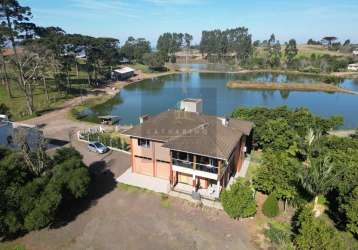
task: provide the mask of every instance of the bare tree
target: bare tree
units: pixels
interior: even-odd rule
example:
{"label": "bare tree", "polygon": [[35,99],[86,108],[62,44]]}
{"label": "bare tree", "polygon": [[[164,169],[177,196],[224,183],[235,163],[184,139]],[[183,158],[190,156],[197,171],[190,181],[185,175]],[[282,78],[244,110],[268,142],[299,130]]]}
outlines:
{"label": "bare tree", "polygon": [[[26,166],[34,175],[39,176],[48,168],[48,164],[50,160],[47,154],[46,155],[47,142],[43,135],[37,134],[36,138],[30,133],[34,133],[31,129],[23,127],[19,127],[14,130],[14,136],[13,140],[16,145],[18,145],[22,153]],[[30,149],[29,140],[33,141]],[[34,143],[34,139],[37,141]]]}
{"label": "bare tree", "polygon": [[41,62],[40,58],[38,54],[33,52],[31,48],[24,48],[23,52],[12,58],[11,62],[19,69],[19,73],[18,77],[14,79],[19,88],[25,96],[27,111],[29,115],[32,115],[34,111],[33,96],[33,90],[35,85],[37,81],[37,77],[40,69]]}

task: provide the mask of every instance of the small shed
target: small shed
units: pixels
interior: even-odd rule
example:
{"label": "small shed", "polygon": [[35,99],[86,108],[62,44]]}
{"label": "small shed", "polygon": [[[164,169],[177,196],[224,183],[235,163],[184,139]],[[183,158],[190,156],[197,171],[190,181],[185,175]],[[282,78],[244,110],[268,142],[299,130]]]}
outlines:
{"label": "small shed", "polygon": [[358,71],[358,63],[354,63],[356,64],[349,64],[348,66],[348,70],[353,71]]}
{"label": "small shed", "polygon": [[112,73],[112,79],[115,80],[126,80],[130,78],[135,75],[134,74],[135,70],[129,67],[124,67],[122,68],[113,70]]}
{"label": "small shed", "polygon": [[112,125],[118,123],[120,119],[120,117],[118,116],[106,115],[108,116],[99,116],[98,118],[100,119],[101,123],[101,124],[108,125]]}

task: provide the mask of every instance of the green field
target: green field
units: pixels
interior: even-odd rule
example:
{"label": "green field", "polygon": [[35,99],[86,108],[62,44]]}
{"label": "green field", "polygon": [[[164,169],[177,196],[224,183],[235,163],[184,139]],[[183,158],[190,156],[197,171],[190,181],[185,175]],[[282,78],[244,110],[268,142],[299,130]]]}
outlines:
{"label": "green field", "polygon": [[31,116],[27,114],[25,96],[23,92],[19,88],[15,82],[10,83],[13,98],[9,97],[5,86],[0,85],[0,103],[3,103],[10,108],[13,120],[24,120],[51,110],[55,109],[60,106],[63,102],[76,96],[80,96],[81,94],[85,94],[88,87],[86,78],[80,78],[84,76],[85,72],[80,72],[78,80],[76,75],[74,74],[71,75],[71,88],[67,94],[65,89],[58,91],[55,83],[53,79],[47,80],[49,96],[50,101],[47,100],[42,82],[42,81],[35,85],[33,89],[33,100],[35,111],[35,113]]}

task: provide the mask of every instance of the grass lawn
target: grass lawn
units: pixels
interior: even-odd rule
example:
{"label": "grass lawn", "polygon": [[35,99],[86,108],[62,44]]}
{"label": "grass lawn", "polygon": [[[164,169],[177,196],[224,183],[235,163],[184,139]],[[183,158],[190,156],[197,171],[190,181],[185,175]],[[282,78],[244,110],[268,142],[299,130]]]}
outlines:
{"label": "grass lawn", "polygon": [[150,68],[146,65],[136,63],[128,66],[136,70],[140,70],[144,73],[152,73],[153,71],[149,69]]}
{"label": "grass lawn", "polygon": [[252,151],[251,156],[250,164],[248,170],[248,171],[245,178],[248,180],[252,180],[253,176],[254,177],[257,170],[260,166],[262,162],[262,151]]}
{"label": "grass lawn", "polygon": [[26,247],[20,244],[10,243],[0,243],[0,250],[26,250]]}
{"label": "grass lawn", "polygon": [[65,90],[58,92],[54,80],[50,79],[47,81],[49,96],[50,101],[47,100],[42,82],[42,81],[35,85],[33,90],[34,94],[33,99],[35,113],[31,116],[27,114],[26,102],[24,93],[20,90],[15,82],[10,82],[11,90],[14,97],[12,98],[9,97],[5,86],[0,85],[0,103],[3,103],[10,108],[13,120],[24,120],[54,109],[60,106],[65,101],[81,94],[85,94],[88,87],[86,78],[75,79],[77,78],[75,74],[72,74],[71,83],[71,88],[70,93],[67,94]]}

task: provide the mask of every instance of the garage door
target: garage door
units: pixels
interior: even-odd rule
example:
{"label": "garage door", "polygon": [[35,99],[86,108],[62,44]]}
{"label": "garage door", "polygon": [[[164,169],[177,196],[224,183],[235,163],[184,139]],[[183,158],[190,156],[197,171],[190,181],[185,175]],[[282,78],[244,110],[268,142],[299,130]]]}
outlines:
{"label": "garage door", "polygon": [[169,180],[170,176],[170,164],[165,162],[157,161],[156,164],[156,177],[164,179]]}
{"label": "garage door", "polygon": [[178,182],[187,184],[192,185],[192,175],[185,174],[181,173],[178,173]]}
{"label": "garage door", "polygon": [[142,158],[134,157],[135,165],[135,172],[141,174],[152,176],[153,176],[153,161],[151,160]]}

